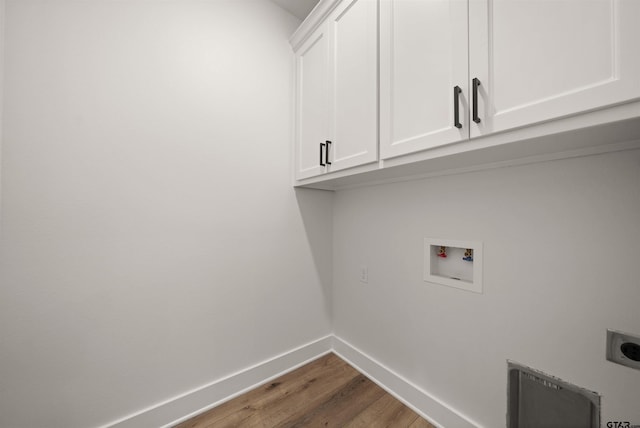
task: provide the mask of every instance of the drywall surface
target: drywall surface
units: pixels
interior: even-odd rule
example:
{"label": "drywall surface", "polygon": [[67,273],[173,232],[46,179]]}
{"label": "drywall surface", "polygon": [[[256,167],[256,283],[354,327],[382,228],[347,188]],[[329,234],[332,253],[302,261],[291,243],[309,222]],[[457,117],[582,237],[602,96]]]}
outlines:
{"label": "drywall surface", "polygon": [[87,427],[105,424],[260,362],[330,333],[331,193],[294,190],[290,184],[290,154],[293,60],[288,38],[300,21],[267,0],[163,1],[129,0],[56,1],[8,0],[6,10],[5,123],[2,159],[2,220],[0,298],[0,427]]}
{"label": "drywall surface", "polygon": [[[5,24],[4,20],[5,0],[0,0],[0,187],[2,178],[1,169],[3,129],[3,107],[4,73],[4,40]],[[2,202],[2,195],[0,191],[0,237],[1,235],[1,224],[2,212],[1,208]]]}
{"label": "drywall surface", "polygon": [[[486,428],[506,426],[507,358],[602,394],[603,426],[608,421],[627,421],[640,425],[640,372],[605,360],[606,328],[640,334],[638,307],[640,300],[640,151],[630,151],[342,191],[334,198],[334,328],[335,334]],[[484,242],[484,294],[478,294],[423,281],[423,237]],[[359,270],[365,264],[369,269],[368,285],[359,281]]]}

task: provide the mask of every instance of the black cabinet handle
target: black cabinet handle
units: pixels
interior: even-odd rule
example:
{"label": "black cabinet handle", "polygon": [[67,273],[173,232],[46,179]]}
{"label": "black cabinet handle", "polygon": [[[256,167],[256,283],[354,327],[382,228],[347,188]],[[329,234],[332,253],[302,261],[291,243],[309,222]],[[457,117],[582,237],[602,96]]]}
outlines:
{"label": "black cabinet handle", "polygon": [[478,116],[478,88],[481,84],[478,78],[473,78],[472,82],[473,90],[473,105],[472,110],[473,120],[476,124],[481,122],[481,120]]}
{"label": "black cabinet handle", "polygon": [[326,166],[325,162],[324,164],[323,161],[323,155],[325,144],[326,143],[320,143],[319,165],[322,166]]}
{"label": "black cabinet handle", "polygon": [[459,120],[459,94],[460,94],[462,90],[459,86],[456,86],[452,89],[454,89],[454,126],[457,128],[462,128],[462,125]]}
{"label": "black cabinet handle", "polygon": [[324,143],[326,143],[325,149],[325,161],[327,165],[331,165],[332,164],[329,160],[329,151],[331,143],[332,142],[328,140]]}

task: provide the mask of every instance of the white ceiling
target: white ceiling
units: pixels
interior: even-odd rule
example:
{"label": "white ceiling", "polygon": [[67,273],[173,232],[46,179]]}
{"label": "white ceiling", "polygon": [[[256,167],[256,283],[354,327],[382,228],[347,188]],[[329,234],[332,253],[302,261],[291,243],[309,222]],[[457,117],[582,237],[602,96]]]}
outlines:
{"label": "white ceiling", "polygon": [[270,0],[275,3],[295,16],[302,20],[306,18],[311,10],[315,7],[319,0]]}

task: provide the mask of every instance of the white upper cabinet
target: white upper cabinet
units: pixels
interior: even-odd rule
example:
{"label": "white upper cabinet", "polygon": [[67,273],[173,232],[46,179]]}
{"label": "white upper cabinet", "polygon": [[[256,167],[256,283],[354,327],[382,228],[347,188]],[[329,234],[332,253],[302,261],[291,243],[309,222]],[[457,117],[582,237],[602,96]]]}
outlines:
{"label": "white upper cabinet", "polygon": [[296,131],[296,185],[315,185],[319,188],[337,188],[363,182],[377,182],[413,174],[431,174],[542,156],[558,157],[597,153],[640,142],[640,0],[321,0],[291,39],[296,58],[297,80]]}
{"label": "white upper cabinet", "polygon": [[640,98],[640,0],[449,0],[429,1],[415,0],[382,0],[380,26],[380,157],[386,159],[485,135],[547,121]]}
{"label": "white upper cabinet", "polygon": [[378,157],[378,129],[377,110],[378,78],[377,71],[378,63],[377,48],[378,0],[346,0],[339,3],[326,20],[296,51],[297,87],[296,128],[296,178],[301,179],[377,161]]}
{"label": "white upper cabinet", "polygon": [[628,101],[640,96],[640,0],[469,0],[469,37],[470,79],[478,78],[478,123],[472,123],[471,137],[483,135],[554,119]]}
{"label": "white upper cabinet", "polygon": [[297,80],[296,91],[296,130],[295,135],[296,178],[301,179],[315,176],[325,172],[326,168],[324,161],[320,162],[320,158],[324,156],[325,146],[320,146],[328,137],[329,110],[328,71],[328,51],[329,43],[327,39],[326,27],[322,26],[316,32],[312,34],[300,48],[296,55]]}
{"label": "white upper cabinet", "polygon": [[469,138],[468,41],[468,0],[425,1],[411,0],[381,0],[380,16],[380,156],[385,159],[458,141]]}

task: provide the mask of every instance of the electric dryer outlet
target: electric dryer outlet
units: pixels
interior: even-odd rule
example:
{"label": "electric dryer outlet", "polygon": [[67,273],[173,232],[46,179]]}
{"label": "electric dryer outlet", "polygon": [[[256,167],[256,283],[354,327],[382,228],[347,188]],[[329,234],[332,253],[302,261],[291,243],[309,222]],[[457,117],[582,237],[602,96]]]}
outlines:
{"label": "electric dryer outlet", "polygon": [[607,329],[607,342],[606,357],[609,361],[629,367],[640,370],[640,337],[618,331]]}

